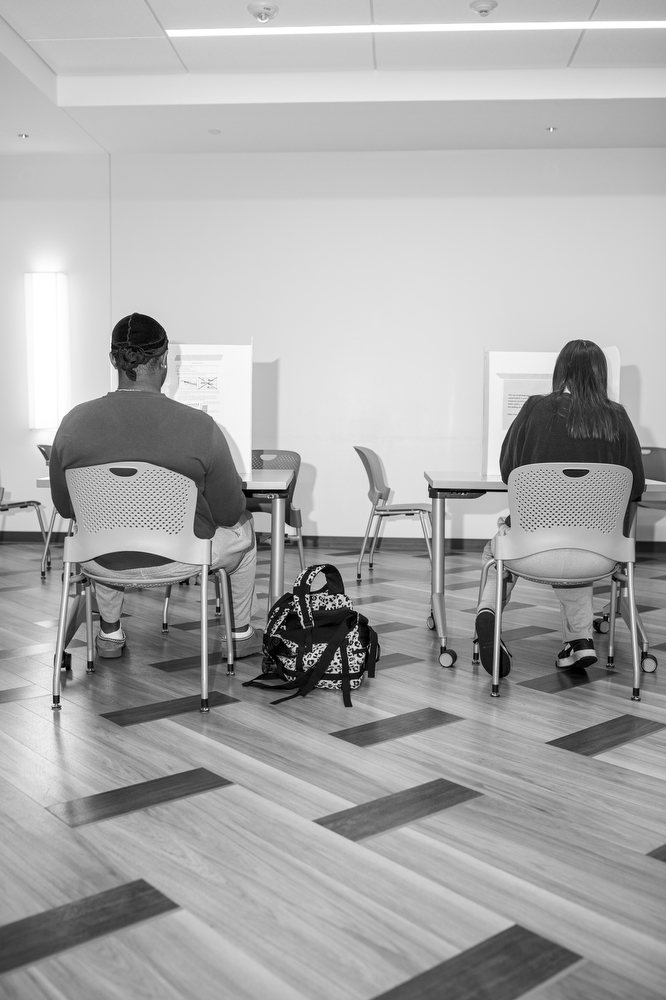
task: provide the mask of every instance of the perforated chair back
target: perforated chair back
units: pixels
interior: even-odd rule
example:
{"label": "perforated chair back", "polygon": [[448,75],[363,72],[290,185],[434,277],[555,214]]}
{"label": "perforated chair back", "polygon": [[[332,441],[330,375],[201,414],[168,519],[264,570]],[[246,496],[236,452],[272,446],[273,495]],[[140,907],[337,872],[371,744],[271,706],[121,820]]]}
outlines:
{"label": "perforated chair back", "polygon": [[87,562],[107,553],[122,551],[149,553],[174,561],[202,565],[210,562],[211,543],[209,539],[201,539],[194,535],[194,522],[198,490],[195,483],[186,477],[167,469],[144,462],[119,462],[83,468],[65,470],[66,480],[75,513],[76,532],[65,539],[64,561],[69,562]]}
{"label": "perforated chair back", "polygon": [[630,498],[633,479],[631,471],[621,466],[610,464],[555,463],[546,465],[530,465],[517,468],[509,475],[508,488],[511,528],[509,533],[493,538],[493,554],[505,561],[508,567],[521,575],[546,582],[573,583],[598,579],[611,573],[615,564],[634,560],[634,540],[624,534],[623,526]]}
{"label": "perforated chair back", "polygon": [[252,468],[256,470],[293,470],[294,474],[288,488],[286,503],[287,508],[292,501],[301,463],[300,454],[294,451],[284,450],[257,449],[252,451]]}
{"label": "perforated chair back", "polygon": [[372,450],[368,448],[359,446],[354,446],[355,451],[357,452],[362,462],[368,477],[369,483],[369,491],[368,496],[372,504],[377,504],[380,500],[386,502],[390,495],[390,488],[385,481],[383,468],[379,456]]}

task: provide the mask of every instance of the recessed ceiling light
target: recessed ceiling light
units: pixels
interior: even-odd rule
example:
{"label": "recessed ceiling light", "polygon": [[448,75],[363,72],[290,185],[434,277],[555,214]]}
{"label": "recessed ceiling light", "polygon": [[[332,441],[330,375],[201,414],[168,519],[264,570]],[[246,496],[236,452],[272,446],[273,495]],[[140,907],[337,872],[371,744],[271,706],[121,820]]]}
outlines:
{"label": "recessed ceiling light", "polygon": [[552,133],[555,131],[557,131],[557,127],[551,126],[550,126],[546,128],[546,131]]}
{"label": "recessed ceiling light", "polygon": [[19,133],[17,137],[21,139],[25,139],[29,138],[29,135],[25,133]]}
{"label": "recessed ceiling light", "polygon": [[463,32],[567,31],[610,30],[649,30],[666,29],[666,20],[638,21],[581,21],[533,22],[484,22],[409,24],[379,24],[323,25],[265,27],[198,28],[168,29],[166,35],[173,38],[184,37],[284,36],[289,35],[360,34]]}
{"label": "recessed ceiling light", "polygon": [[219,129],[209,129],[208,132],[212,135],[217,135],[221,134],[221,130]]}

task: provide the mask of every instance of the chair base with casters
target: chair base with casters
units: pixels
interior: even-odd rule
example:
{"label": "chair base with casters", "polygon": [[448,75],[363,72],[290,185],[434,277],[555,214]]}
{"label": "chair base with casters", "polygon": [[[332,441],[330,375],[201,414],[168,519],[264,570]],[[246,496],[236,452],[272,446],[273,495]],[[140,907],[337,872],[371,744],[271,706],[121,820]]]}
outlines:
{"label": "chair base with casters", "polygon": [[[143,462],[117,463],[66,470],[67,485],[75,513],[75,532],[64,539],[63,578],[53,672],[53,710],[61,709],[61,676],[66,642],[73,634],[81,614],[85,615],[88,672],[94,671],[91,582],[119,586],[125,589],[165,586],[184,580],[198,571],[200,576],[201,626],[201,712],[209,711],[208,681],[208,577],[211,562],[212,542],[193,535],[198,491],[194,481],[169,470]],[[99,572],[89,564],[103,555],[127,551],[147,553],[170,560],[159,569],[160,575],[141,580]],[[222,590],[227,638],[231,638],[232,620],[227,580]],[[227,641],[227,668],[233,673],[233,641]],[[68,614],[71,582],[77,587],[75,608]],[[181,563],[180,572],[170,567],[170,563]]]}
{"label": "chair base with casters", "polygon": [[[368,477],[369,485],[368,497],[372,505],[371,511],[362,544],[357,565],[357,583],[362,580],[362,563],[369,539],[372,532],[372,540],[369,552],[369,569],[374,569],[374,556],[378,541],[382,522],[386,518],[400,516],[419,516],[429,558],[432,564],[432,548],[431,544],[432,526],[432,507],[431,503],[401,504],[387,504],[391,490],[385,480],[381,460],[375,452],[365,447],[353,446],[361,460]],[[372,530],[376,518],[374,534]]]}
{"label": "chair base with casters", "polygon": [[[629,509],[631,532],[625,536],[624,525],[632,489],[632,473],[623,467],[609,464],[553,463],[519,467],[510,474],[508,484],[512,528],[504,533],[498,533],[491,541],[493,558],[483,566],[479,594],[483,593],[490,568],[496,568],[492,678],[491,697],[499,697],[502,617],[505,572],[547,585],[580,587],[611,578],[611,607],[618,607],[621,586],[626,590],[623,608],[628,619],[632,651],[633,683],[631,699],[639,702],[641,665],[638,638],[639,633],[634,584],[635,544],[633,534],[635,504]],[[608,668],[614,667],[614,635],[615,617],[610,622]],[[474,660],[478,663],[478,639],[474,638]]]}

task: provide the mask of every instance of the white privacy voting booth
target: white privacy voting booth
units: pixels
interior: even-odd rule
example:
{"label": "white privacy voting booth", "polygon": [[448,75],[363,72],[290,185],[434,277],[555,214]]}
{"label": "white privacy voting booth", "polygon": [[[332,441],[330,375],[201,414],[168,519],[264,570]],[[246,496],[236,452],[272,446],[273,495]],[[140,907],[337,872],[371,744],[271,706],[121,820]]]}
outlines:
{"label": "white privacy voting booth", "polygon": [[[559,352],[486,352],[484,378],[484,430],[482,471],[487,475],[500,475],[499,460],[501,446],[507,431],[527,398],[532,395],[546,395],[552,391],[552,375]],[[610,398],[619,402],[620,364],[619,352],[616,347],[603,348],[608,364],[608,393]]]}
{"label": "white privacy voting booth", "polygon": [[168,375],[164,388],[165,393],[178,401],[208,413],[221,427],[229,444],[236,469],[241,475],[250,473],[252,466],[252,345],[193,345],[170,342]]}

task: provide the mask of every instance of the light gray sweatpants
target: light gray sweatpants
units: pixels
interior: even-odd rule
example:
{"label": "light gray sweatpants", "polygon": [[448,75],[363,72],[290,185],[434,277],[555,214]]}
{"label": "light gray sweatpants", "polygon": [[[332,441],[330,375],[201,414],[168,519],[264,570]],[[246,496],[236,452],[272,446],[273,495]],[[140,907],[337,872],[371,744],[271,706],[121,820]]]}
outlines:
{"label": "light gray sweatpants", "polygon": [[[561,612],[563,638],[565,642],[573,642],[579,639],[593,639],[593,587],[588,585],[580,587],[556,587],[552,588],[560,604]],[[495,611],[496,572],[494,567],[489,571],[486,583],[477,610],[488,609]],[[507,605],[516,581],[515,577],[504,581],[504,596],[503,607]],[[489,540],[484,549],[482,560],[484,565],[492,559],[491,542]]]}
{"label": "light gray sweatpants", "polygon": [[[253,519],[249,512],[244,512],[237,524],[231,527],[219,527],[212,539],[212,569],[222,568],[229,574],[232,596],[234,627],[241,627],[249,624],[251,616],[254,611],[254,589],[257,555]],[[106,622],[112,623],[120,619],[124,598],[124,587],[95,583],[95,590],[100,616]],[[83,565],[92,568],[97,575],[122,576],[130,583],[135,585],[141,581],[148,582],[164,574],[165,566],[144,567],[119,571],[108,570],[94,561]],[[168,571],[174,568],[176,573],[183,571],[183,578],[198,575],[200,567],[192,564],[171,563]]]}

